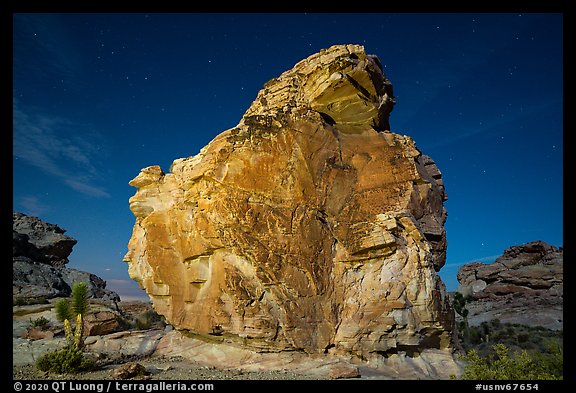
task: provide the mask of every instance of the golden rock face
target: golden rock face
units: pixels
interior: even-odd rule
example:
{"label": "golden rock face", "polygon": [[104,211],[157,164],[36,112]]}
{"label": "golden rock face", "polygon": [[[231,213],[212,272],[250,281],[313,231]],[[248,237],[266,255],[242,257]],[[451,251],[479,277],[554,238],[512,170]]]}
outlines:
{"label": "golden rock face", "polygon": [[237,126],[220,134],[195,156],[175,160],[166,174],[157,166],[145,168],[129,183],[139,189],[129,202],[136,219],[126,258],[130,276],[148,292],[156,310],[177,328],[208,337],[214,335],[264,350],[299,349],[309,352],[351,353],[359,355],[451,346],[453,316],[443,285],[437,273],[445,262],[446,240],[443,225],[447,215],[442,203],[446,198],[439,170],[429,157],[422,155],[411,138],[389,132],[388,117],[394,103],[390,82],[385,77],[376,57],[366,55],[362,46],[339,44],[311,56],[266,84]]}

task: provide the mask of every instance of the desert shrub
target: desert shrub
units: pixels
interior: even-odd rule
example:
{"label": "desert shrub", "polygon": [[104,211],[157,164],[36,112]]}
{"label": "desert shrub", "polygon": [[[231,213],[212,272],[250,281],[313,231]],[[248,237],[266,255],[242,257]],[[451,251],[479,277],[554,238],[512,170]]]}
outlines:
{"label": "desert shrub", "polygon": [[[501,323],[493,321],[481,323],[479,326],[468,326],[468,335],[460,339],[465,352],[475,348],[480,356],[491,355],[495,353],[491,346],[500,343],[514,350],[520,350],[524,349],[530,351],[547,352],[547,341],[551,340],[562,345],[563,332],[551,330],[541,327],[533,327],[519,324]],[[489,343],[486,347],[485,343]]]}
{"label": "desert shrub", "polygon": [[136,329],[141,330],[145,330],[150,329],[151,325],[150,321],[148,319],[142,318],[137,318],[135,322],[135,325]]}
{"label": "desert shrub", "polygon": [[543,370],[552,375],[560,377],[557,379],[562,379],[563,373],[563,353],[562,348],[559,342],[551,340],[546,342],[546,351],[542,352],[537,352],[533,354],[534,358],[542,368]]}
{"label": "desert shrub", "polygon": [[483,342],[481,331],[476,327],[471,327],[469,331],[468,338],[468,344],[475,345],[477,345]]}
{"label": "desert shrub", "polygon": [[30,327],[35,328],[44,328],[49,322],[49,320],[42,316],[41,317],[34,319],[34,320],[30,318],[29,323],[30,323]]}
{"label": "desert shrub", "polygon": [[164,321],[163,317],[153,310],[148,310],[140,315],[135,322],[137,329],[142,330],[150,329],[154,325],[159,325],[164,326]]}
{"label": "desert shrub", "polygon": [[480,324],[481,332],[482,336],[485,337],[491,334],[491,328],[489,323],[485,321]]}
{"label": "desert shrub", "polygon": [[492,347],[495,354],[483,357],[478,354],[476,350],[470,350],[462,359],[466,364],[461,379],[472,380],[554,380],[563,378],[563,363],[562,352],[559,346],[551,346],[549,353],[529,353],[525,350],[511,354],[509,348],[502,344],[497,344]]}
{"label": "desert shrub", "polygon": [[511,338],[509,337],[514,337],[514,335],[509,335],[511,334],[505,330],[507,329],[502,329],[497,331],[493,334],[493,338],[495,342],[502,342],[507,340]]}
{"label": "desert shrub", "polygon": [[22,306],[26,305],[43,304],[47,304],[50,302],[44,297],[33,298],[21,297],[15,297],[17,298],[13,298],[13,306]]}
{"label": "desert shrub", "polygon": [[126,317],[124,316],[119,315],[116,319],[119,325],[119,330],[121,331],[125,330],[129,330],[133,328],[134,327],[132,321]]}
{"label": "desert shrub", "polygon": [[64,327],[67,344],[62,348],[58,350],[46,353],[39,358],[36,362],[37,369],[47,372],[53,372],[61,374],[66,373],[76,373],[95,369],[95,362],[91,359],[85,356],[83,352],[82,337],[83,325],[82,314],[77,314],[75,327],[74,331],[68,318],[64,320]]}
{"label": "desert shrub", "polygon": [[61,374],[68,373],[76,373],[84,371],[89,371],[95,369],[95,364],[93,360],[85,356],[82,350],[76,348],[72,345],[68,345],[61,349],[47,353],[43,355],[36,361],[36,365],[39,370],[46,372],[52,372]]}
{"label": "desert shrub", "polygon": [[524,332],[523,332],[521,333],[520,333],[516,336],[518,343],[525,343],[530,339],[530,335],[528,333]]}
{"label": "desert shrub", "polygon": [[[66,373],[75,373],[92,370],[96,367],[94,361],[84,355],[82,335],[83,331],[83,315],[88,311],[88,291],[85,283],[81,282],[73,284],[72,291],[72,300],[71,305],[68,299],[61,299],[55,303],[55,309],[58,320],[62,321],[64,325],[64,330],[67,344],[61,349],[43,354],[36,362],[36,365],[39,370],[47,372],[49,371],[61,374]],[[70,321],[75,315],[75,328],[73,329]]]}

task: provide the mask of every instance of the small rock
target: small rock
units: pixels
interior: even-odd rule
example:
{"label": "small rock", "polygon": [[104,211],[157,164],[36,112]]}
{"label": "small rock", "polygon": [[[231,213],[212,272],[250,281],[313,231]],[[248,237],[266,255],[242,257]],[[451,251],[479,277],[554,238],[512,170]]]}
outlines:
{"label": "small rock", "polygon": [[360,373],[358,367],[343,363],[338,363],[331,367],[329,374],[330,379],[337,379],[356,378],[360,377]]}
{"label": "small rock", "polygon": [[138,363],[129,363],[121,366],[113,370],[112,370],[111,374],[112,378],[117,379],[128,379],[133,378],[139,376],[146,376],[150,375],[150,371],[149,373],[144,366]]}
{"label": "small rock", "polygon": [[46,338],[53,338],[55,333],[49,330],[44,330],[37,328],[30,328],[23,332],[21,336],[21,337],[33,340],[38,340]]}
{"label": "small rock", "polygon": [[99,338],[98,336],[88,336],[90,337],[86,337],[84,341],[84,345],[89,345],[93,344],[97,342]]}

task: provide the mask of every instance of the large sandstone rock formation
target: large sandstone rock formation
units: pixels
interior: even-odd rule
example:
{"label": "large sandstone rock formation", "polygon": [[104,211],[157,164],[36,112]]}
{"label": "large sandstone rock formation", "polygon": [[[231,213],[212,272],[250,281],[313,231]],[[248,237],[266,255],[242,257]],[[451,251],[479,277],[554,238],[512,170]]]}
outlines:
{"label": "large sandstone rock formation", "polygon": [[264,350],[297,349],[309,352],[352,353],[366,358],[369,354],[412,353],[427,348],[450,348],[454,315],[437,271],[445,264],[445,194],[440,172],[430,157],[422,155],[411,138],[389,132],[388,116],[394,104],[392,89],[377,58],[366,54],[362,46],[342,45],[323,50],[299,62],[292,69],[266,83],[237,126],[221,133],[195,156],[175,160],[167,174],[158,165],[145,168],[129,184],[139,189],[129,202],[136,219],[126,258],[129,273],[148,293],[157,311],[176,327],[206,337],[225,336],[228,340]]}
{"label": "large sandstone rock formation", "polygon": [[457,277],[460,284],[458,289],[467,299],[468,319],[471,326],[494,319],[500,319],[501,322],[518,323],[531,326],[540,326],[557,330],[563,328],[563,249],[552,246],[542,241],[537,241],[510,247],[491,264],[476,262],[464,265],[459,269]]}
{"label": "large sandstone rock formation", "polygon": [[70,297],[72,285],[76,282],[86,282],[91,297],[117,301],[121,300],[115,292],[106,289],[106,282],[96,275],[75,269],[65,268],[68,258],[77,240],[63,234],[67,231],[54,224],[47,223],[36,217],[29,216],[22,213],[13,212],[13,302],[33,303],[57,297]]}

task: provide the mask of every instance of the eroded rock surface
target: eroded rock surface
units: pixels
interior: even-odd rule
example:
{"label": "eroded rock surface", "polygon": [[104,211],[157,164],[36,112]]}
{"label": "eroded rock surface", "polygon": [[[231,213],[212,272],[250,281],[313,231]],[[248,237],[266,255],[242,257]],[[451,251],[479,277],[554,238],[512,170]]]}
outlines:
{"label": "eroded rock surface", "polygon": [[309,352],[349,353],[365,358],[374,355],[420,351],[425,348],[450,348],[454,315],[437,272],[444,264],[446,250],[444,192],[441,174],[431,158],[421,154],[411,138],[390,132],[388,118],[394,103],[392,88],[375,56],[367,55],[360,45],[339,45],[316,53],[266,84],[237,126],[220,134],[196,155],[175,160],[167,174],[158,165],[145,168],[129,184],[139,189],[129,202],[136,219],[126,258],[130,275],[147,291],[156,309],[175,327],[204,337],[224,336],[228,341],[266,351],[297,349]]}
{"label": "eroded rock surface", "polygon": [[22,213],[13,212],[13,257],[27,257],[37,262],[47,264],[56,267],[62,267],[68,263],[68,258],[77,240],[65,235],[65,230],[54,224],[48,223],[41,220],[36,217],[26,215]]}
{"label": "eroded rock surface", "polygon": [[477,325],[484,321],[499,318],[501,322],[518,323],[531,326],[540,326],[556,330],[563,328],[563,250],[542,241],[537,241],[510,247],[491,264],[476,262],[464,265],[459,269],[457,277],[460,284],[458,291],[468,298],[467,305],[469,312],[468,320],[470,324]]}
{"label": "eroded rock surface", "polygon": [[13,303],[30,303],[43,302],[47,299],[71,296],[71,286],[76,282],[86,282],[90,297],[119,301],[119,296],[114,292],[106,289],[106,282],[96,275],[75,269],[64,267],[68,262],[68,258],[77,240],[65,235],[65,230],[54,224],[48,223],[36,217],[29,216],[22,213],[13,212],[13,263],[12,267],[13,279]]}

